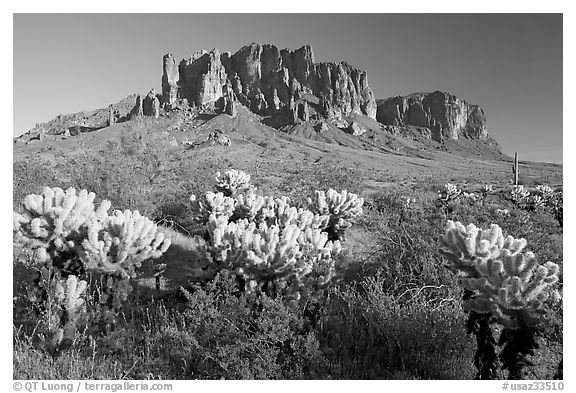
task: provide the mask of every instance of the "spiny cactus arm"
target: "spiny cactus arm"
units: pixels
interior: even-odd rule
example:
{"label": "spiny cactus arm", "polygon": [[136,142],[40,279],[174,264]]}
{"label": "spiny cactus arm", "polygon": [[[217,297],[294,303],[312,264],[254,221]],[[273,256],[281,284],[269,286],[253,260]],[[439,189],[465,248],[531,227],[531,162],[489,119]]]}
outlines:
{"label": "spiny cactus arm", "polygon": [[235,209],[235,215],[241,218],[245,218],[251,221],[255,220],[257,216],[261,215],[261,212],[267,202],[265,197],[258,195],[253,191],[246,192],[248,193],[238,195],[236,204]]}
{"label": "spiny cactus arm", "polygon": [[322,191],[316,190],[314,194],[314,198],[308,198],[308,209],[319,214],[327,215],[330,213],[326,198],[326,192]]}
{"label": "spiny cactus arm", "polygon": [[301,232],[301,230],[295,225],[290,225],[284,228],[280,236],[276,234],[274,235],[278,240],[274,249],[269,249],[267,254],[270,258],[269,265],[274,269],[280,271],[284,271],[290,268],[293,268],[302,254],[297,240]]}
{"label": "spiny cactus arm", "polygon": [[257,224],[249,222],[243,219],[236,222],[229,223],[226,218],[211,216],[207,225],[211,240],[211,247],[209,247],[209,251],[215,262],[223,267],[232,268],[242,261],[245,254],[242,245],[243,242],[248,242],[252,237]]}
{"label": "spiny cactus arm", "polygon": [[71,314],[76,314],[81,309],[85,302],[82,296],[86,290],[87,286],[87,282],[83,280],[79,280],[75,275],[69,275],[66,282],[66,296],[65,307],[67,312]]}
{"label": "spiny cactus arm", "polygon": [[328,225],[330,216],[317,214],[303,208],[299,208],[294,222],[300,230],[305,230],[306,228],[317,229],[325,229]]}
{"label": "spiny cactus arm", "polygon": [[307,228],[300,233],[298,240],[302,250],[310,257],[318,259],[334,258],[341,253],[342,249],[340,241],[329,241],[327,233],[317,229]]}

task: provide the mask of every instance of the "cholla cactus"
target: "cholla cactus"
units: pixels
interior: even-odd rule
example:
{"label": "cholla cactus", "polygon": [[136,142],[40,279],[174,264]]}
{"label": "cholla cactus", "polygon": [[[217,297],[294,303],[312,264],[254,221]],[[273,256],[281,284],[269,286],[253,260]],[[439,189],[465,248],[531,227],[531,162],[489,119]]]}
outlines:
{"label": "cholla cactus", "polygon": [[281,234],[278,226],[269,227],[264,223],[257,226],[254,222],[250,223],[246,220],[241,220],[235,223],[219,224],[214,230],[212,236],[212,246],[211,253],[214,259],[225,268],[234,272],[243,278],[246,284],[245,290],[249,292],[256,290],[261,290],[263,285],[268,281],[272,281],[292,275],[305,274],[309,273],[308,267],[303,264],[297,239],[301,231],[295,226],[288,226]]}
{"label": "cholla cactus", "polygon": [[330,188],[327,192],[321,191],[315,191],[315,198],[308,198],[308,209],[313,212],[330,217],[327,225],[326,230],[329,235],[330,240],[339,240],[343,238],[345,229],[349,228],[352,224],[351,220],[355,219],[363,213],[362,206],[364,201],[363,198],[359,198],[357,194],[349,193],[345,189],[340,193]]}
{"label": "cholla cactus", "polygon": [[87,282],[79,279],[73,275],[69,275],[65,280],[54,277],[55,284],[52,295],[56,307],[54,317],[48,321],[47,332],[50,337],[47,347],[52,356],[56,356],[63,350],[69,348],[72,344],[74,336],[76,332],[78,321],[85,311],[85,302],[82,297],[87,289]]}
{"label": "cholla cactus", "polygon": [[545,201],[540,195],[532,194],[525,199],[525,206],[527,210],[537,210],[544,207],[545,205]]}
{"label": "cholla cactus", "polygon": [[74,188],[70,188],[65,192],[57,187],[53,188],[45,187],[41,195],[33,194],[26,196],[23,202],[23,213],[13,212],[13,229],[17,236],[18,241],[24,242],[28,246],[34,250],[35,259],[37,263],[47,263],[51,262],[59,264],[68,259],[80,241],[86,236],[89,225],[102,221],[107,217],[107,212],[110,207],[110,201],[104,200],[96,211],[94,204],[95,194],[82,189],[78,194]]}
{"label": "cholla cactus", "polygon": [[563,194],[564,193],[560,192],[553,195],[553,196],[548,202],[547,206],[551,208],[554,215],[560,226],[564,225],[563,224]]}
{"label": "cholla cactus", "polygon": [[350,220],[362,213],[363,200],[355,194],[330,190],[326,193],[317,191],[315,201],[309,200],[308,208],[292,206],[289,197],[275,198],[256,194],[255,189],[249,185],[249,176],[239,171],[228,171],[223,175],[217,174],[219,193],[207,193],[203,199],[192,198],[194,214],[198,221],[207,225],[202,248],[193,259],[199,263],[189,271],[195,281],[209,279],[224,269],[231,271],[245,283],[244,291],[253,292],[258,291],[276,295],[280,294],[297,298],[304,289],[308,294],[315,291],[303,287],[310,286],[319,289],[335,280],[335,259],[342,250],[337,236],[331,238],[331,231],[341,233],[352,224]]}
{"label": "cholla cactus", "polygon": [[193,218],[198,222],[203,224],[207,222],[211,214],[217,217],[222,216],[226,218],[230,218],[234,212],[236,203],[235,199],[226,196],[221,192],[215,193],[211,192],[207,192],[204,196],[199,199],[194,195],[190,196],[192,214]]}
{"label": "cholla cactus", "polygon": [[254,189],[254,186],[250,184],[250,175],[242,171],[232,169],[224,172],[224,175],[217,171],[216,178],[216,186],[217,190],[223,193],[224,195],[229,196],[237,195],[241,193],[246,192],[251,189]]}
{"label": "cholla cactus", "polygon": [[291,297],[298,298],[304,285],[312,280],[320,287],[330,282],[335,275],[333,258],[341,252],[340,243],[328,241],[326,233],[318,229],[307,228],[303,230],[293,223],[282,227],[275,225],[269,225],[265,222],[250,222],[246,219],[230,222],[212,216],[209,223],[210,243],[206,244],[208,257],[213,263],[208,263],[208,269],[203,269],[202,274],[206,275],[207,270],[214,275],[220,270],[226,269],[241,277],[245,284],[244,291],[249,292],[262,291],[274,296],[280,294]]}
{"label": "cholla cactus", "polygon": [[535,191],[534,192],[535,194],[540,196],[545,204],[547,204],[554,194],[552,188],[546,185],[539,185],[535,187]]}
{"label": "cholla cactus", "polygon": [[456,185],[450,183],[446,183],[444,186],[443,190],[439,191],[438,194],[438,199],[441,201],[446,202],[453,201],[457,200],[460,195],[462,191],[458,189]]}
{"label": "cholla cactus", "polygon": [[416,203],[416,199],[414,198],[406,197],[402,197],[403,204],[403,208],[407,210],[409,210],[413,208]]}
{"label": "cholla cactus", "polygon": [[492,184],[486,184],[482,187],[481,191],[483,195],[485,195],[490,194],[494,192],[494,189]]}
{"label": "cholla cactus", "polygon": [[554,287],[559,278],[559,266],[551,262],[540,265],[532,252],[524,252],[527,243],[525,239],[516,239],[511,236],[504,237],[499,226],[494,224],[487,230],[482,230],[471,224],[466,227],[460,223],[449,221],[442,243],[441,251],[451,262],[450,268],[459,273],[462,286],[470,293],[464,304],[466,310],[490,315],[504,327],[507,333],[501,341],[506,347],[500,355],[511,376],[520,376],[522,367],[525,363],[523,356],[533,352],[536,347],[533,337],[543,314],[547,312],[545,303],[550,296],[559,297],[558,293]]}
{"label": "cholla cactus", "polygon": [[[82,189],[78,194],[73,187],[65,192],[58,188],[45,188],[42,195],[29,195],[24,199],[24,213],[14,213],[14,228],[16,240],[23,243],[32,249],[40,276],[37,282],[45,301],[42,306],[49,311],[53,306],[48,295],[51,290],[52,274],[55,281],[88,273],[101,273],[126,282],[120,283],[114,287],[130,287],[126,278],[130,277],[145,259],[157,258],[169,247],[170,241],[157,231],[157,226],[151,221],[136,212],[126,211],[115,211],[113,215],[107,215],[111,203],[104,200],[96,210],[93,203],[95,194]],[[70,295],[74,293],[80,296],[86,287],[81,282],[74,284],[73,278],[68,278],[67,290],[59,292]],[[72,305],[71,300],[66,305],[68,310]],[[77,305],[81,303],[78,299],[74,298]]]}
{"label": "cholla cactus", "polygon": [[463,192],[462,194],[464,198],[473,204],[481,200],[481,198],[476,194],[472,192],[471,193]]}
{"label": "cholla cactus", "polygon": [[[511,236],[504,237],[499,226],[493,223],[489,230],[482,230],[471,224],[465,227],[460,223],[449,221],[442,243],[441,252],[452,262],[451,269],[462,275],[461,282],[465,288],[478,294],[465,306],[478,312],[493,312],[502,324],[508,327],[517,328],[523,323],[535,324],[534,315],[543,313],[542,304],[553,291],[552,285],[558,281],[559,266],[551,262],[539,266],[532,252],[522,253],[527,243],[525,239],[516,239]],[[517,312],[522,310],[522,316]],[[520,316],[525,319],[519,321]]]}
{"label": "cholla cactus", "polygon": [[520,206],[523,206],[526,202],[526,198],[530,195],[529,191],[525,189],[523,185],[520,185],[516,186],[512,186],[510,197],[512,201]]}
{"label": "cholla cactus", "polygon": [[82,242],[83,251],[79,255],[87,268],[107,273],[113,273],[127,278],[135,276],[135,269],[141,266],[142,261],[159,258],[170,246],[170,240],[165,238],[163,233],[159,232],[156,224],[136,211],[127,210],[123,211],[116,210],[106,221],[90,225],[87,239]]}

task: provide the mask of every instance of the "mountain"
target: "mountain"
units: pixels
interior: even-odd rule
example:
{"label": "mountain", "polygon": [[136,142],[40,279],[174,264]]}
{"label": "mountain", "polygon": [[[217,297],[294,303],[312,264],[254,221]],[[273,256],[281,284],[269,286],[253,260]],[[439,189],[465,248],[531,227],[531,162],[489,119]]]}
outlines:
{"label": "mountain", "polygon": [[377,100],[368,83],[367,73],[344,62],[315,62],[312,47],[307,45],[295,50],[281,49],[274,45],[253,43],[242,48],[233,54],[216,49],[194,52],[191,57],[177,61],[173,55],[167,53],[163,58],[162,88],[159,94],[152,90],[145,96],[134,94],[108,107],[92,111],[60,116],[52,121],[39,125],[14,141],[26,144],[55,134],[64,138],[100,129],[141,116],[176,116],[183,111],[197,117],[223,113],[235,118],[241,106],[256,116],[262,124],[294,136],[361,149],[388,152],[400,152],[445,151],[466,156],[506,159],[496,142],[488,134],[484,112],[481,108],[445,92],[420,93]]}

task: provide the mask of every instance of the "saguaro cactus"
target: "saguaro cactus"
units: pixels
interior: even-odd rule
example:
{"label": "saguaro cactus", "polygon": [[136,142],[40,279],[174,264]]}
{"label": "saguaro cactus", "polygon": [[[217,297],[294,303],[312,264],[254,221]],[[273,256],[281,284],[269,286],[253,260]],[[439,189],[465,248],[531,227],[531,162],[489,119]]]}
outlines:
{"label": "saguaro cactus", "polygon": [[515,152],[514,163],[512,169],[514,177],[513,179],[515,187],[516,186],[518,185],[519,170],[518,161],[518,154],[519,153]]}

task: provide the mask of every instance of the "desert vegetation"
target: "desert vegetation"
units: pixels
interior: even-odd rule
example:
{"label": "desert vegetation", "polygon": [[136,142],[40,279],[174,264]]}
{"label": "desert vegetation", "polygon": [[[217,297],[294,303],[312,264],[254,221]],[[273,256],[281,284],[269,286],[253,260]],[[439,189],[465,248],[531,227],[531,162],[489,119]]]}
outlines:
{"label": "desert vegetation", "polygon": [[155,131],[162,119],[134,124],[119,140],[71,154],[55,154],[52,160],[31,159],[14,162],[14,379],[502,379],[506,378],[551,379],[561,377],[563,331],[562,274],[562,190],[545,185],[514,187],[506,183],[487,184],[486,178],[465,182],[430,178],[416,185],[369,188],[367,182],[375,176],[357,168],[321,162],[305,165],[258,160],[234,160],[222,153],[224,146],[205,147],[201,152],[174,149]]}

